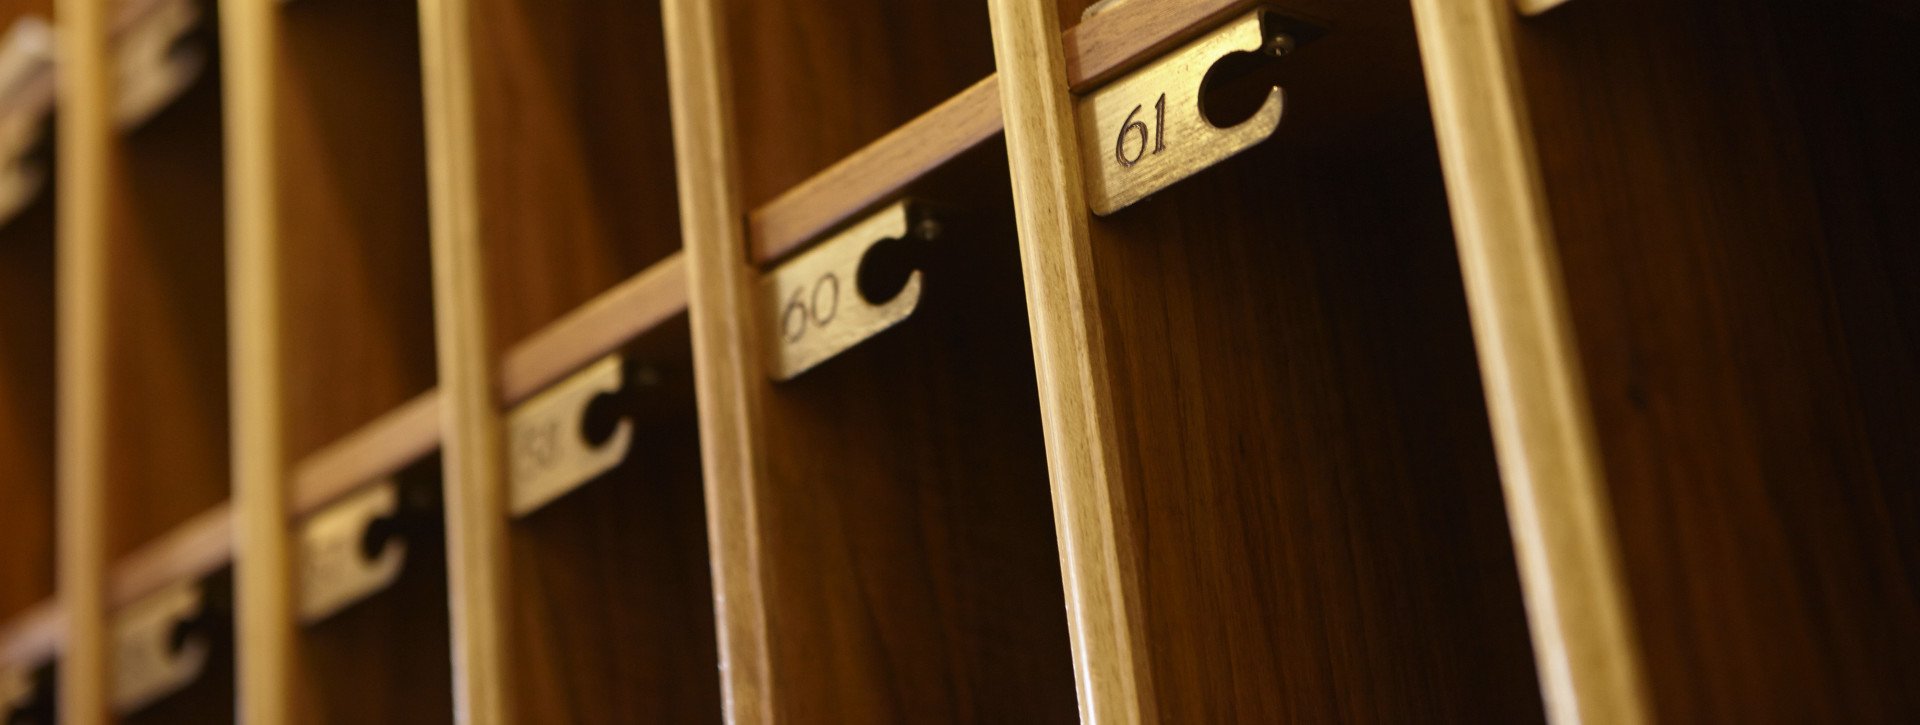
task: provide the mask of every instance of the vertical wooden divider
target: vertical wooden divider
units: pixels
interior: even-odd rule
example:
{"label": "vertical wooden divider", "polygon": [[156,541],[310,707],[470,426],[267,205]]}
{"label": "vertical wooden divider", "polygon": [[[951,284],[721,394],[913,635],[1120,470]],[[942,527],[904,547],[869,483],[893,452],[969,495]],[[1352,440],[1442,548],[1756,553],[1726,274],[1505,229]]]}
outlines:
{"label": "vertical wooden divider", "polygon": [[56,374],[57,580],[67,630],[58,686],[62,722],[84,725],[109,721],[108,698],[111,680],[107,635],[106,550],[106,465],[111,451],[106,417],[108,256],[108,148],[112,138],[112,92],[108,44],[109,12],[106,0],[60,0],[56,7],[58,42],[57,71],[61,84],[57,148],[64,183],[57,199],[56,241]]}
{"label": "vertical wooden divider", "polygon": [[230,389],[232,417],[236,667],[236,717],[241,722],[271,724],[292,722],[300,699],[293,672],[296,644],[287,460],[284,437],[280,320],[284,319],[279,282],[272,88],[273,42],[278,4],[272,0],[221,0],[220,9],[227,151]]}
{"label": "vertical wooden divider", "polygon": [[741,183],[722,2],[718,0],[663,0],[662,6],[682,231],[688,266],[689,310],[698,402],[723,706],[729,723],[762,723],[774,720],[774,694],[769,676],[768,621],[756,531],[758,489],[764,479],[760,460],[754,453],[762,439],[759,353],[752,296],[757,279],[748,260]]}
{"label": "vertical wooden divider", "polygon": [[1127,723],[1155,720],[1151,686],[1132,620],[1132,552],[1122,531],[1126,501],[1113,477],[1119,469],[1114,459],[1111,406],[1098,382],[1106,374],[1100,323],[1091,299],[1093,264],[1081,163],[1056,5],[1025,0],[990,0],[991,20],[1033,343],[1079,701],[1083,721]]}
{"label": "vertical wooden divider", "polygon": [[507,515],[500,402],[494,385],[495,365],[488,337],[484,256],[479,246],[469,8],[465,0],[421,0],[421,43],[431,215],[435,334],[442,405],[443,454],[456,721],[480,725],[510,721],[512,681],[506,631]]}
{"label": "vertical wooden divider", "polygon": [[1566,297],[1511,39],[1514,7],[1508,0],[1414,0],[1414,8],[1490,416],[1543,691],[1553,722],[1637,723],[1652,719],[1614,529],[1568,312]]}

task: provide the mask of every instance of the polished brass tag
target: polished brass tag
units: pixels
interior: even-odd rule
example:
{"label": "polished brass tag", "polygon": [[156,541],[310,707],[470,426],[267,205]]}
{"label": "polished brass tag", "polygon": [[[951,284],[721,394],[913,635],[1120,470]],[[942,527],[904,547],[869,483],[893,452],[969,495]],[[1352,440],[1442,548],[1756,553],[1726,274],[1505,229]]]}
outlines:
{"label": "polished brass tag", "polygon": [[203,18],[198,4],[192,0],[164,0],[135,22],[117,42],[117,88],[115,120],[122,129],[137,127],[155,115],[192,85],[207,65],[206,52],[200,48],[180,43],[181,38],[194,29]]}
{"label": "polished brass tag", "polygon": [[1231,55],[1256,53],[1277,56],[1291,50],[1293,39],[1267,20],[1271,14],[1256,9],[1081,98],[1075,106],[1090,206],[1099,216],[1113,213],[1242,151],[1269,137],[1278,128],[1284,104],[1282,90],[1274,86],[1251,118],[1224,129],[1207,120],[1201,104],[1209,72]]}
{"label": "polished brass tag", "polygon": [[773,338],[765,346],[770,377],[780,381],[787,381],[909,317],[917,307],[922,292],[922,272],[914,269],[887,299],[871,299],[861,285],[862,266],[874,262],[868,256],[883,242],[891,240],[931,241],[939,227],[912,201],[900,201],[850,226],[762,276],[759,302],[763,330]]}
{"label": "polished brass tag", "polygon": [[511,509],[514,516],[525,515],[619,465],[628,454],[633,433],[631,419],[620,419],[607,440],[597,446],[588,440],[584,427],[588,406],[600,395],[617,393],[622,387],[622,362],[618,354],[604,358],[515,408],[510,415],[509,429],[511,452]]}
{"label": "polished brass tag", "polygon": [[183,624],[196,618],[205,606],[204,593],[198,582],[183,581],[175,583],[128,606],[116,613],[113,625],[115,660],[112,703],[116,711],[124,714],[138,710],[185,687],[200,675],[208,661],[211,647],[202,635],[188,634],[183,641],[176,642],[176,630]]}
{"label": "polished brass tag", "polygon": [[388,536],[371,558],[367,552],[369,528],[382,519],[391,521],[399,510],[399,499],[396,483],[385,480],[357,492],[308,517],[300,526],[299,569],[300,573],[299,608],[301,621],[311,625],[389,586],[398,578],[406,557],[407,543],[398,536]]}
{"label": "polished brass tag", "polygon": [[31,153],[45,140],[45,125],[54,104],[53,31],[45,21],[35,16],[24,16],[13,23],[0,43],[0,225],[32,203],[46,183],[47,173],[44,163]]}

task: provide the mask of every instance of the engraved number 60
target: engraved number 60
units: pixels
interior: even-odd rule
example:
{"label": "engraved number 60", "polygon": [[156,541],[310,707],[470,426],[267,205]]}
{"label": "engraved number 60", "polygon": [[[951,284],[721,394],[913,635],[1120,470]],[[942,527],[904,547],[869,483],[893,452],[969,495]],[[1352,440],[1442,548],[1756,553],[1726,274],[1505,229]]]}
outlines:
{"label": "engraved number 60", "polygon": [[797,342],[804,336],[809,326],[824,327],[836,317],[841,286],[835,274],[827,273],[816,280],[810,289],[804,285],[795,289],[783,309],[781,323],[783,337],[789,343]]}

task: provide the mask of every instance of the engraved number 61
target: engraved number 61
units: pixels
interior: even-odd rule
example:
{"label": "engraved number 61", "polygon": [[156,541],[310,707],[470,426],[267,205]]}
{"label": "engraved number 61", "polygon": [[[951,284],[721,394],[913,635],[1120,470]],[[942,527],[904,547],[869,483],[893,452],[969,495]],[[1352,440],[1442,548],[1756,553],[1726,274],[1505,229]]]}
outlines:
{"label": "engraved number 61", "polygon": [[[1157,154],[1165,149],[1164,129],[1166,97],[1163,92],[1155,103],[1155,127],[1151,135],[1144,121],[1135,118],[1145,106],[1137,105],[1127,116],[1119,133],[1115,147],[1116,160],[1124,167],[1133,167],[1148,153],[1149,139],[1152,143],[1151,153]],[[1132,156],[1127,154],[1129,136],[1137,132],[1139,140]]]}

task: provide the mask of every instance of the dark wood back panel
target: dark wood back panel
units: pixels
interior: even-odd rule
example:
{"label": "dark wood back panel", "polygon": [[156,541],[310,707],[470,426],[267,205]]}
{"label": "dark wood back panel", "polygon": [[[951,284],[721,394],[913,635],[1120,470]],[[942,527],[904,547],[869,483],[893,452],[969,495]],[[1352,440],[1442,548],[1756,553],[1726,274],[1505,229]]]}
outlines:
{"label": "dark wood back panel", "polygon": [[417,9],[408,0],[368,0],[357,2],[298,2],[285,5],[276,49],[275,106],[281,272],[288,456],[295,461],[434,386],[435,368]]}
{"label": "dark wood back panel", "polygon": [[659,3],[600,0],[479,0],[473,6],[473,51],[482,245],[487,253],[492,347],[500,351],[680,248],[680,238]]}
{"label": "dark wood back panel", "polygon": [[1126,495],[1122,526],[1137,553],[1141,627],[1159,718],[1163,722],[1538,722],[1544,718],[1416,47],[1405,5],[1353,5],[1329,25],[1328,34],[1272,67],[1289,104],[1279,132],[1264,144],[1091,226],[1097,291]]}
{"label": "dark wood back panel", "polygon": [[1920,358],[1920,256],[1915,253],[1920,187],[1920,87],[1902,70],[1918,25],[1911,11],[1855,2],[1625,2],[1576,2],[1520,26],[1521,62],[1637,620],[1658,716],[1669,722],[1801,721],[1892,722],[1920,718],[1920,599],[1914,574],[1920,558]]}
{"label": "dark wood back panel", "polygon": [[749,206],[761,204],[994,72],[991,39],[984,5],[944,0],[725,0],[745,197]]}
{"label": "dark wood back panel", "polygon": [[183,95],[144,124],[119,138],[111,156],[107,318],[107,422],[112,450],[107,462],[108,550],[113,558],[125,555],[225,500],[229,492],[224,183],[221,97],[212,4],[206,4],[202,29],[185,40],[214,59]]}

